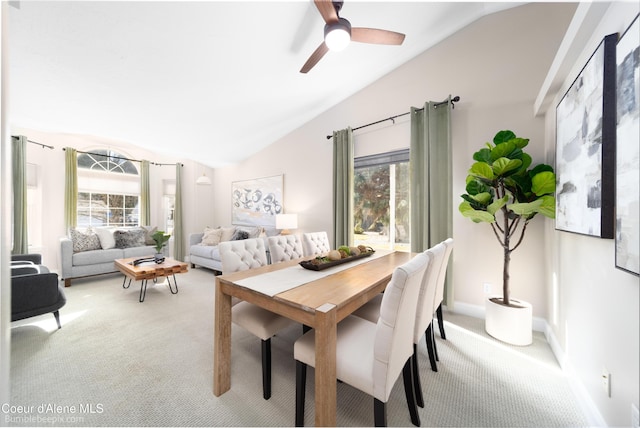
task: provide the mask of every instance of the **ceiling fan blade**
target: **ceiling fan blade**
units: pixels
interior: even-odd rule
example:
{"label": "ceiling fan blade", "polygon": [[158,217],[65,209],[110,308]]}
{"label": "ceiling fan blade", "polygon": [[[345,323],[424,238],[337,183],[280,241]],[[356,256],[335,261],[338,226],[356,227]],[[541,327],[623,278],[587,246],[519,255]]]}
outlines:
{"label": "ceiling fan blade", "polygon": [[320,13],[324,21],[328,24],[338,22],[338,15],[336,10],[331,0],[313,0]]}
{"label": "ceiling fan blade", "polygon": [[368,28],[360,28],[351,28],[351,40],[362,43],[393,45],[401,45],[405,38],[404,34],[387,30]]}
{"label": "ceiling fan blade", "polygon": [[317,49],[316,49],[303,66],[300,71],[302,73],[306,73],[318,63],[319,61],[329,50],[328,46],[323,41]]}

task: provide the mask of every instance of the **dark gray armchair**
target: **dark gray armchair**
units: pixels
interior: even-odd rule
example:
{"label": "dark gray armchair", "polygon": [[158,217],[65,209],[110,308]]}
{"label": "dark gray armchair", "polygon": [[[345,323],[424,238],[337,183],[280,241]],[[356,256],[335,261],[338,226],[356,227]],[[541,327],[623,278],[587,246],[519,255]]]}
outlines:
{"label": "dark gray armchair", "polygon": [[11,320],[15,321],[47,313],[52,312],[60,329],[61,327],[59,311],[66,303],[66,299],[63,289],[59,284],[58,275],[50,272],[45,266],[41,265],[41,254],[26,254],[24,255],[13,255],[11,265],[12,275],[11,279],[12,289],[11,295],[12,305],[12,315]]}

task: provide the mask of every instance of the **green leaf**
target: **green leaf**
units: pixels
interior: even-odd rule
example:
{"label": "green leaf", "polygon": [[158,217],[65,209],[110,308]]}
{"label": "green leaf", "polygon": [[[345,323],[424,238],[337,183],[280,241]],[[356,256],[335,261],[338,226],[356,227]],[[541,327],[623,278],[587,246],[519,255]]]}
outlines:
{"label": "green leaf", "polygon": [[477,195],[477,194],[490,191],[490,188],[483,183],[473,178],[472,180],[467,182],[466,187],[466,192],[471,195]]}
{"label": "green leaf", "polygon": [[473,159],[479,162],[484,162],[489,163],[491,160],[491,149],[487,148],[484,148],[473,154]]}
{"label": "green leaf", "polygon": [[508,130],[502,130],[497,133],[494,137],[493,142],[497,145],[511,140],[517,137],[515,135],[512,131]]}
{"label": "green leaf", "polygon": [[548,171],[553,173],[554,171],[552,167],[546,164],[537,164],[529,173],[531,177],[532,177],[541,172]]}
{"label": "green leaf", "polygon": [[495,200],[494,202],[487,206],[487,210],[490,214],[495,215],[495,213],[503,207],[509,200],[509,196],[507,195],[500,199]]}
{"label": "green leaf", "polygon": [[543,171],[533,176],[532,180],[532,185],[531,190],[538,196],[555,193],[556,184],[556,178],[554,173],[549,171]]}
{"label": "green leaf", "polygon": [[521,156],[519,158],[522,162],[522,166],[520,167],[520,171],[525,171],[531,165],[532,161],[532,159],[530,155],[526,153],[523,152]]}
{"label": "green leaf", "polygon": [[542,204],[542,198],[537,200],[529,203],[516,203],[508,205],[507,208],[517,214],[523,216],[528,217],[538,212]]}
{"label": "green leaf", "polygon": [[484,206],[488,205],[491,201],[492,200],[492,196],[491,194],[487,192],[483,192],[475,195],[470,195],[473,200]]}
{"label": "green leaf", "polygon": [[555,197],[549,195],[541,196],[542,203],[540,207],[538,212],[543,215],[554,220],[555,216]]}
{"label": "green leaf", "polygon": [[511,142],[513,142],[516,147],[521,149],[527,146],[529,142],[529,139],[526,139],[517,137],[511,140]]}
{"label": "green leaf", "polygon": [[476,223],[485,222],[491,223],[495,222],[495,217],[489,213],[485,211],[477,210],[473,209],[469,203],[465,201],[459,205],[459,210],[463,216],[470,219]]}
{"label": "green leaf", "polygon": [[519,168],[523,161],[516,159],[510,159],[503,157],[498,159],[494,162],[492,166],[494,175],[497,176],[503,176],[508,173],[513,171],[514,172]]}
{"label": "green leaf", "polygon": [[493,180],[494,176],[492,168],[487,163],[481,162],[475,162],[471,167],[469,171],[470,174],[475,176],[484,178],[489,180]]}
{"label": "green leaf", "polygon": [[514,144],[510,142],[507,142],[496,145],[491,151],[491,159],[494,161],[498,159],[503,157],[508,158],[515,148]]}

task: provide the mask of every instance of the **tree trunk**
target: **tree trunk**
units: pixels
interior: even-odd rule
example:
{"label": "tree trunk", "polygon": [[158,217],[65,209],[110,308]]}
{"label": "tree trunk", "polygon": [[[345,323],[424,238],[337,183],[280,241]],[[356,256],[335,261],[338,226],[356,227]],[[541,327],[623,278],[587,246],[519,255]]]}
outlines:
{"label": "tree trunk", "polygon": [[506,306],[509,306],[510,302],[509,281],[509,273],[510,255],[511,251],[509,250],[508,246],[505,246],[504,253],[503,279],[503,301]]}
{"label": "tree trunk", "polygon": [[511,232],[510,234],[509,224],[508,211],[505,205],[503,208],[504,230],[504,253],[503,276],[503,301],[506,306],[509,306],[510,302],[509,283],[509,273],[510,255],[511,251],[510,246],[510,240]]}

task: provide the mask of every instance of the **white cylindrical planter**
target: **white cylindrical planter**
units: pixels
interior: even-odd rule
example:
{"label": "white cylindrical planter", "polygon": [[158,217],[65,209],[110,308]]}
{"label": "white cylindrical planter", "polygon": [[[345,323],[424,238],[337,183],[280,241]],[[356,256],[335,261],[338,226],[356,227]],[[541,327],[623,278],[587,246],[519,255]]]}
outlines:
{"label": "white cylindrical planter", "polygon": [[497,339],[513,345],[525,346],[532,344],[532,305],[527,302],[511,299],[511,303],[520,306],[518,307],[505,306],[498,303],[494,303],[491,299],[487,299],[486,303],[485,322],[485,329],[488,334]]}

